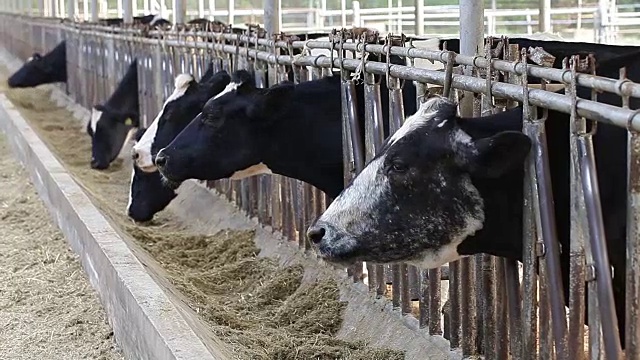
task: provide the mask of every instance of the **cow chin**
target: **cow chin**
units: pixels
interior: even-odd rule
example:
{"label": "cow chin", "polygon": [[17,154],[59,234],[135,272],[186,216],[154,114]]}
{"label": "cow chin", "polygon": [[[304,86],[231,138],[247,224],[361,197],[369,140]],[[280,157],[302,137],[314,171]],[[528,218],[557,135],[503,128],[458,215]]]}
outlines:
{"label": "cow chin", "polygon": [[161,173],[161,180],[163,185],[168,188],[174,191],[178,189],[184,180],[176,180],[175,178],[169,177],[163,173]]}
{"label": "cow chin", "polygon": [[344,238],[335,242],[329,243],[324,242],[313,247],[317,254],[325,261],[332,264],[343,267],[348,267],[360,260],[357,255],[356,246],[350,244],[355,244],[354,239],[348,239]]}

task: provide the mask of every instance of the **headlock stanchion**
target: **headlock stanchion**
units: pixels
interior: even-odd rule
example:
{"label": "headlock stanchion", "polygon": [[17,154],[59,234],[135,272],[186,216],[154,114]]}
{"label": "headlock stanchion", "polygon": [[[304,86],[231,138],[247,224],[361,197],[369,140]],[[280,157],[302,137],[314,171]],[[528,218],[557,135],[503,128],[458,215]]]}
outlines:
{"label": "headlock stanchion", "polygon": [[[482,255],[467,257],[436,269],[418,269],[405,263],[382,265],[366,263],[366,278],[360,262],[347,271],[354,281],[366,280],[373,295],[390,296],[392,305],[409,318],[418,303],[417,325],[433,336],[445,335],[451,347],[466,356],[481,354],[487,359],[621,359],[620,341],[624,341],[626,359],[640,358],[640,225],[640,111],[629,107],[633,99],[640,98],[640,85],[628,80],[624,71],[615,79],[595,75],[595,59],[570,58],[563,68],[552,68],[553,56],[541,49],[521,49],[506,38],[488,39],[483,54],[461,55],[451,51],[416,47],[418,41],[390,35],[380,41],[366,31],[334,30],[326,40],[301,40],[283,33],[270,38],[254,25],[242,34],[225,29],[214,32],[191,28],[151,31],[133,26],[120,27],[0,14],[0,38],[7,51],[24,61],[38,51],[42,56],[65,39],[68,83],[56,85],[86,109],[109,98],[133,60],[137,58],[141,124],[148,127],[173,89],[175,75],[188,71],[198,80],[211,63],[215,71],[245,69],[254,74],[257,88],[266,88],[287,80],[299,83],[327,76],[341,76],[342,138],[345,186],[373,158],[384,142],[383,119],[388,114],[390,135],[402,126],[405,118],[403,84],[415,83],[418,102],[430,97],[426,85],[442,86],[442,95],[454,99],[459,91],[476,93],[476,115],[490,115],[522,104],[523,108],[523,132],[530,137],[533,146],[524,167],[523,249],[522,276],[517,261]],[[206,183],[263,224],[270,225],[305,250],[311,249],[305,231],[332,200],[313,186],[278,175],[260,175],[241,180],[220,180]],[[623,313],[616,313],[615,285],[607,251],[602,211],[594,151],[599,143],[593,143],[599,121],[628,129],[627,188],[627,213],[625,339],[619,339],[618,323]],[[568,114],[569,165],[570,249],[560,249],[555,221],[549,159],[545,128],[550,110]],[[596,92],[607,92],[622,97],[622,107],[597,102]],[[443,71],[414,67],[416,58],[443,63]],[[553,82],[565,86],[564,94],[545,90]],[[578,98],[578,89],[591,89],[591,98]],[[410,66],[390,62],[391,56],[407,59]],[[364,89],[364,104],[357,104],[359,85]],[[541,80],[540,89],[528,86],[533,77]],[[475,70],[467,76],[460,73],[461,65]],[[569,269],[568,285],[563,278],[563,266]],[[383,105],[388,98],[389,114],[383,113]],[[588,328],[585,340],[585,315]]]}

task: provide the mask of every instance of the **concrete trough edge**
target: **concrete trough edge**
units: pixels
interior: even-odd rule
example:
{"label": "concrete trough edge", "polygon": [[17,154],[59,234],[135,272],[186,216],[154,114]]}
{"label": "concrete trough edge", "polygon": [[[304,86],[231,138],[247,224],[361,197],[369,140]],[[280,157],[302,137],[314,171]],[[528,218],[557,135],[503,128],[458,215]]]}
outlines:
{"label": "concrete trough edge", "polygon": [[28,171],[33,183],[48,209],[55,223],[62,231],[73,251],[78,254],[92,286],[96,289],[114,332],[116,341],[128,359],[182,359],[186,360],[222,359],[212,355],[184,319],[160,287],[151,277],[123,240],[80,187],[47,147],[4,94],[0,94],[0,125],[14,154]]}

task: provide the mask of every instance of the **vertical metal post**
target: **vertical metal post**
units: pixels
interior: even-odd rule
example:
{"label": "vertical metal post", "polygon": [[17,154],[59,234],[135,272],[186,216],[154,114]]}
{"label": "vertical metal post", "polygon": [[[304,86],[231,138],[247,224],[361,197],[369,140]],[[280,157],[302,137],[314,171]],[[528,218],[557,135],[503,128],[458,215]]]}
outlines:
{"label": "vertical metal post", "polygon": [[[573,355],[576,360],[584,359],[584,322],[585,300],[585,276],[586,272],[585,253],[585,240],[588,235],[588,228],[585,210],[584,195],[582,191],[581,181],[582,175],[578,155],[578,137],[586,131],[586,122],[584,118],[578,117],[576,108],[577,96],[574,77],[570,83],[566,85],[565,93],[571,96],[572,106],[570,117],[570,150],[571,154],[570,169],[571,188],[570,197],[571,224],[570,233],[570,278],[569,307],[570,311],[569,332],[569,347],[575,349]],[[572,60],[570,69],[575,76],[575,66]],[[590,335],[593,336],[599,333],[590,327]],[[569,70],[565,60],[564,69]]]}
{"label": "vertical metal post", "polygon": [[341,25],[343,28],[347,26],[346,23],[346,0],[341,0]]}
{"label": "vertical metal post", "polygon": [[162,18],[166,18],[166,12],[167,12],[165,0],[158,0],[159,6],[159,16]]}
{"label": "vertical metal post", "polygon": [[214,20],[214,14],[216,10],[215,0],[209,0],[209,18],[210,20]]}
{"label": "vertical metal post", "polygon": [[269,37],[270,36],[279,33],[281,28],[280,20],[280,16],[281,0],[263,0],[264,10],[264,19],[265,29]]}
{"label": "vertical metal post", "polygon": [[608,10],[609,0],[598,0],[598,8],[595,14],[596,18],[594,22],[594,30],[596,34],[596,42],[601,43],[605,43],[607,40],[607,36],[609,23]]}
{"label": "vertical metal post", "polygon": [[123,17],[123,0],[117,0],[116,3],[117,17]]}
{"label": "vertical metal post", "polygon": [[424,35],[424,0],[415,0],[415,27],[414,31],[416,35]]}
{"label": "vertical metal post", "polygon": [[538,23],[540,32],[547,32],[551,31],[551,12],[550,14],[551,6],[551,0],[539,0],[539,21]]}
{"label": "vertical metal post", "polygon": [[[483,44],[484,32],[484,5],[482,1],[466,0],[460,0],[460,53],[463,55],[476,55]],[[464,304],[465,308],[472,309],[476,308],[475,286],[472,286],[474,275],[475,262],[473,256],[459,260],[460,266],[461,283],[460,296],[460,304]],[[461,338],[463,355],[471,355],[476,353],[477,348],[475,343],[477,335],[475,312],[471,311],[462,318],[462,334]],[[465,92],[460,103],[460,115],[464,117],[471,117],[475,114],[473,110],[474,104],[474,94],[471,92]],[[465,70],[465,75],[472,76],[472,68],[468,66]],[[454,312],[458,309],[452,309]]]}
{"label": "vertical metal post", "polygon": [[323,28],[325,25],[325,16],[327,9],[327,0],[320,0],[320,10],[318,18],[317,24],[319,28]]}
{"label": "vertical metal post", "polygon": [[41,16],[45,16],[45,0],[38,0],[38,14]]}
{"label": "vertical metal post", "polygon": [[186,10],[186,4],[184,0],[173,0],[173,20],[174,24],[184,24],[185,20]]}
{"label": "vertical metal post", "polygon": [[234,13],[235,5],[235,0],[228,0],[228,24],[233,24],[235,15]]}
{"label": "vertical metal post", "polygon": [[150,0],[143,0],[143,12],[145,15],[150,13],[151,9],[150,2]]}
{"label": "vertical metal post", "polygon": [[90,19],[91,22],[97,22],[99,18],[99,7],[98,0],[91,0],[90,9],[91,14]]}
{"label": "vertical metal post", "polygon": [[[628,153],[627,166],[628,173],[627,182],[627,246],[626,269],[626,322],[625,343],[626,359],[640,358],[640,324],[638,320],[640,316],[640,307],[638,303],[640,296],[640,133],[629,129],[628,134],[627,149]],[[628,107],[629,99],[627,95],[623,99],[624,106]],[[621,79],[626,79],[626,71],[621,71]]]}
{"label": "vertical metal post", "polygon": [[88,21],[90,17],[89,10],[89,3],[87,0],[83,0],[82,4],[83,10],[82,8],[83,19],[84,21]]}
{"label": "vertical metal post", "polygon": [[51,0],[50,3],[50,14],[48,14],[52,17],[57,17],[58,15],[58,4],[57,0]]}
{"label": "vertical metal post", "polygon": [[352,19],[352,23],[354,27],[360,27],[362,26],[361,22],[360,11],[360,2],[358,1],[353,1],[352,4],[353,15]]}
{"label": "vertical metal post", "polygon": [[198,0],[198,16],[199,18],[203,18],[205,17],[204,0]]}
{"label": "vertical metal post", "polygon": [[74,20],[76,10],[75,7],[75,1],[71,0],[67,0],[66,3],[66,18],[70,20]]}
{"label": "vertical metal post", "polygon": [[401,34],[403,33],[403,29],[402,10],[402,0],[397,0],[397,9],[398,13],[397,22],[397,32]]}
{"label": "vertical metal post", "polygon": [[576,22],[576,29],[579,30],[582,28],[582,6],[583,0],[577,0],[577,4],[578,10]]}
{"label": "vertical metal post", "polygon": [[[477,54],[483,43],[484,35],[484,4],[482,1],[468,0],[460,0],[460,54],[473,56]],[[460,104],[460,112],[461,116],[473,116],[473,93],[469,92],[465,92]],[[469,67],[465,69],[465,75],[471,76],[472,69]]]}
{"label": "vertical metal post", "polygon": [[122,4],[123,16],[123,23],[126,24],[132,24],[133,22],[132,4],[133,0],[123,0]]}

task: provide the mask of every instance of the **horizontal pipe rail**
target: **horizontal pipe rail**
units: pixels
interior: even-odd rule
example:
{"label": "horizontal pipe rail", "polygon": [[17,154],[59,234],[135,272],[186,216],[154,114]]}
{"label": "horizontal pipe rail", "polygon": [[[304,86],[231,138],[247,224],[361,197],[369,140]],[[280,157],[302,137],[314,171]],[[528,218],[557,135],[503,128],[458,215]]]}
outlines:
{"label": "horizontal pipe rail", "polygon": [[[186,43],[173,39],[164,40],[131,37],[114,34],[101,34],[107,37],[149,44],[156,44],[160,41],[166,46],[185,46],[200,49],[210,49],[230,54],[239,54],[272,64],[321,67],[326,68],[340,68],[340,61],[336,56],[331,64],[331,58],[324,55],[310,56],[275,55],[269,52],[246,48],[238,49],[238,46],[215,43],[197,42]],[[578,115],[590,119],[640,131],[640,113],[635,111],[580,98],[577,105]],[[383,63],[367,61],[364,71],[380,75],[386,75],[388,70],[390,75],[403,79],[439,85],[444,85],[445,73],[441,71],[418,68],[400,65],[389,65]],[[577,84],[601,91],[613,90],[614,93],[640,98],[640,85],[629,81],[623,81],[585,74],[579,74]],[[525,70],[523,63],[500,60],[493,60],[492,65],[495,70],[507,70],[521,76],[525,71],[530,75],[557,81],[570,80],[571,73],[564,70],[527,65]],[[531,104],[557,111],[570,114],[572,103],[570,96],[537,89],[529,89],[529,100]],[[486,80],[464,75],[453,75],[452,87],[461,90],[487,94]],[[522,102],[524,97],[522,87],[505,83],[493,82],[490,91],[494,96]],[[433,59],[442,61],[448,53],[444,51],[415,50],[415,48],[391,47],[390,52],[395,55],[417,57],[413,55],[429,56]],[[482,57],[456,55],[454,60],[463,65],[488,66],[488,61]],[[343,67],[353,72],[363,61],[355,59],[343,59]],[[382,45],[367,45],[366,50],[381,50],[386,47]],[[344,44],[345,49],[356,49],[358,44]],[[87,35],[99,36],[101,33],[91,32]],[[331,45],[328,41],[323,43]],[[81,32],[77,29],[72,31]]]}

